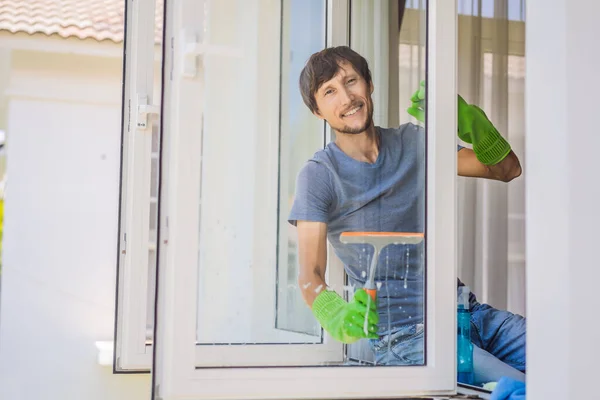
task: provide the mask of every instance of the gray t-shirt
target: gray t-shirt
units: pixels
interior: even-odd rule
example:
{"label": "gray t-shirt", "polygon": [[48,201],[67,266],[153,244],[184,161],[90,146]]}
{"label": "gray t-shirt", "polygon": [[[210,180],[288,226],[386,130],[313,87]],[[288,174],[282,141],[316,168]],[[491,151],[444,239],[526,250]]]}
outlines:
{"label": "gray t-shirt", "polygon": [[[295,226],[298,220],[323,222],[328,224],[328,239],[345,266],[350,285],[360,289],[365,283],[373,251],[370,245],[340,243],[339,236],[344,231],[405,232],[423,232],[425,223],[425,131],[419,126],[409,123],[394,129],[375,128],[380,140],[379,156],[374,164],[360,162],[348,156],[334,143],[330,143],[303,166],[297,178],[295,199],[289,216],[289,222]],[[377,265],[376,278],[378,289],[379,334],[386,334],[406,324],[423,323],[424,300],[424,245],[390,245],[381,250]]]}

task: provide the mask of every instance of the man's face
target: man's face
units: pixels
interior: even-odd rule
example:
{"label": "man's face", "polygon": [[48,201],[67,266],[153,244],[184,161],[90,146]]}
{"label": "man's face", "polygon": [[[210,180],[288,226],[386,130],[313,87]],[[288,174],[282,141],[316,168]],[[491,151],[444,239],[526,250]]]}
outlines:
{"label": "man's face", "polygon": [[358,134],[363,132],[372,124],[373,106],[371,96],[373,89],[373,84],[369,86],[359,73],[355,71],[350,63],[340,63],[338,72],[328,81],[322,84],[315,94],[318,109],[314,114],[320,118],[326,120],[335,131],[348,134]]}

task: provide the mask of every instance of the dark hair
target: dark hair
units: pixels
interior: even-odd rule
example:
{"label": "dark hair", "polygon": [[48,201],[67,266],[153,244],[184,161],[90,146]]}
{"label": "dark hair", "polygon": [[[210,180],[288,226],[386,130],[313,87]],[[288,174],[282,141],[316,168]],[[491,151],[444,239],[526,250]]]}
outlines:
{"label": "dark hair", "polygon": [[371,83],[371,74],[366,59],[346,45],[337,47],[327,48],[319,52],[313,54],[309,59],[300,74],[299,85],[303,101],[312,112],[318,110],[315,98],[315,94],[322,84],[330,80],[338,72],[340,68],[339,64],[347,62],[357,71],[370,87]]}

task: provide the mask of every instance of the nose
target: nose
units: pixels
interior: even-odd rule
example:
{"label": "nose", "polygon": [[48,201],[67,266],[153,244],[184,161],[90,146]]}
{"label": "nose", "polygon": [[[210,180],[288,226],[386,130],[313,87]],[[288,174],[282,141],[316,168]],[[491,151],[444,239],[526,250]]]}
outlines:
{"label": "nose", "polygon": [[341,90],[340,91],[340,97],[343,105],[347,105],[352,103],[354,97],[350,91],[346,88],[345,87]]}

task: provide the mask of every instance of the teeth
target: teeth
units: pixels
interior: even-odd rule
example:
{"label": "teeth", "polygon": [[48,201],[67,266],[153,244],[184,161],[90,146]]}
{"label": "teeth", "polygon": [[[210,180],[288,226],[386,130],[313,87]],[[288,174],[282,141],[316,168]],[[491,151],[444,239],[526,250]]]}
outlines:
{"label": "teeth", "polygon": [[357,112],[360,108],[360,107],[361,106],[357,107],[345,114],[344,115],[344,116],[348,116],[352,115]]}

